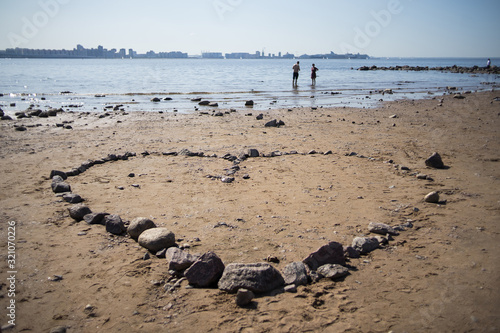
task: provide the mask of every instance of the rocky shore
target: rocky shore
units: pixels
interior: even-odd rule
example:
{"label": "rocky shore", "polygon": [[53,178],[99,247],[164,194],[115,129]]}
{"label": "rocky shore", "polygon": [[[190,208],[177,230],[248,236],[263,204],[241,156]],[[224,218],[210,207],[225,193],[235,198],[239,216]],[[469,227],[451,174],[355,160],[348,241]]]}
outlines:
{"label": "rocky shore", "polygon": [[[500,271],[495,252],[499,238],[500,186],[499,160],[500,99],[496,92],[441,96],[418,101],[406,100],[381,104],[374,109],[338,108],[306,108],[276,109],[254,114],[248,109],[220,110],[221,115],[110,111],[92,113],[57,110],[37,111],[0,122],[0,168],[5,176],[0,179],[0,235],[7,240],[7,222],[16,222],[17,323],[13,331],[94,332],[140,331],[145,332],[225,331],[256,332],[336,331],[345,332],[494,331],[500,324],[498,319]],[[7,285],[1,284],[2,301],[7,299]],[[2,255],[6,257],[7,243],[1,242]],[[3,272],[9,271],[5,259],[0,266]]]}
{"label": "rocky shore", "polygon": [[476,66],[470,67],[458,66],[434,67],[410,66],[406,65],[402,66],[379,67],[374,65],[372,66],[363,66],[358,68],[357,70],[362,71],[374,71],[378,70],[383,71],[435,71],[456,73],[479,74],[500,74],[500,67],[495,65],[488,67],[484,67]]}

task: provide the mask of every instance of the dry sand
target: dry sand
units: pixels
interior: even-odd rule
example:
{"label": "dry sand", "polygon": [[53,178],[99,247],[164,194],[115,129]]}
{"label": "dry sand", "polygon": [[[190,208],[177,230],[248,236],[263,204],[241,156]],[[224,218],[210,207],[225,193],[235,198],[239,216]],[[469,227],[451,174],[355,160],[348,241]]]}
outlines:
{"label": "dry sand", "polygon": [[[35,118],[0,122],[0,189],[1,323],[7,324],[8,285],[7,276],[7,221],[16,222],[16,325],[12,332],[47,332],[55,326],[66,326],[69,332],[491,332],[500,330],[500,263],[498,256],[500,209],[500,103],[495,92],[468,94],[464,100],[448,95],[434,99],[386,103],[374,109],[336,108],[269,110],[261,121],[246,115],[252,109],[243,109],[218,117],[195,114],[111,112],[109,117],[98,118],[97,114],[64,113],[47,119]],[[164,291],[168,275],[167,260],[154,257],[143,261],[146,250],[131,239],[106,233],[103,226],[74,222],[67,213],[70,205],[51,192],[49,176],[51,169],[67,171],[85,161],[128,152],[138,153],[132,159],[94,166],[83,174],[68,178],[74,192],[80,194],[91,209],[120,215],[126,222],[140,216],[152,218],[156,224],[173,230],[180,245],[190,244],[189,253],[215,252],[225,262],[260,262],[269,256],[280,258],[279,269],[294,261],[300,261],[317,248],[333,240],[349,246],[354,236],[368,235],[367,226],[370,221],[396,225],[411,220],[415,227],[403,232],[383,248],[350,262],[351,274],[341,281],[326,280],[299,288],[297,293],[260,294],[249,308],[237,308],[234,296],[215,289],[189,289],[186,281],[173,292]],[[161,155],[184,148],[209,155],[238,154],[252,147],[263,153],[296,151],[300,154],[251,159],[242,162],[234,183],[226,184],[205,176],[223,174],[232,164],[224,159]],[[423,161],[434,152],[439,152],[449,169],[427,169]],[[432,204],[423,202],[424,195],[438,190],[444,203]],[[279,128],[264,128],[264,121],[281,118],[287,125]],[[14,131],[14,125],[36,125],[23,132]],[[70,120],[72,131],[54,126]],[[416,179],[415,173],[426,173],[433,181]],[[303,154],[313,150],[333,154]],[[56,275],[63,276],[59,282],[48,279]]]}

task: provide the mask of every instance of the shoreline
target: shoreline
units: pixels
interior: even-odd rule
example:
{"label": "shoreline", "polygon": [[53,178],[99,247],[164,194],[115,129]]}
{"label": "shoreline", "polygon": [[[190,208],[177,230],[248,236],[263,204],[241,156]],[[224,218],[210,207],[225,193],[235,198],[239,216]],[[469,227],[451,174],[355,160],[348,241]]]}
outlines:
{"label": "shoreline", "polygon": [[[49,329],[60,325],[81,332],[132,330],[181,332],[187,329],[226,331],[251,328],[258,331],[368,331],[485,330],[500,326],[498,315],[500,267],[494,258],[499,236],[499,150],[500,107],[497,92],[463,94],[461,99],[448,94],[430,99],[384,102],[374,108],[313,108],[273,109],[263,113],[263,120],[255,119],[259,112],[243,109],[213,117],[192,113],[173,113],[109,111],[105,113],[61,112],[50,118],[25,118],[0,124],[0,168],[6,176],[0,180],[1,234],[7,233],[6,221],[16,221],[18,230],[18,287],[19,301],[17,325],[20,329]],[[144,260],[146,251],[130,238],[106,233],[103,227],[74,221],[68,215],[69,204],[50,190],[50,170],[71,170],[90,159],[95,161],[111,154],[120,155],[134,151],[134,158],[95,165],[69,181],[74,193],[80,194],[91,209],[120,215],[125,222],[143,215],[174,232],[178,243],[192,254],[213,251],[227,264],[233,262],[258,263],[271,256],[280,260],[272,265],[281,270],[288,264],[301,260],[332,240],[347,246],[355,236],[368,236],[368,222],[380,222],[395,225],[411,222],[412,226],[377,251],[349,261],[350,276],[334,281],[326,279],[297,288],[297,293],[277,292],[259,295],[248,309],[235,306],[234,296],[214,289],[188,288],[185,280],[171,291],[166,291],[171,280],[166,261],[153,255]],[[232,183],[225,183],[216,177],[226,175],[233,163],[223,158],[228,154],[236,156],[251,148],[270,156],[242,161]],[[423,161],[434,152],[440,152],[447,169],[429,169]],[[438,204],[425,203],[422,197],[437,189],[442,199]],[[173,156],[185,149],[214,158]],[[284,121],[284,127],[264,127],[272,119]],[[17,131],[15,125],[26,127],[26,131]],[[47,277],[62,276],[58,282]],[[121,308],[112,306],[118,300]]]}

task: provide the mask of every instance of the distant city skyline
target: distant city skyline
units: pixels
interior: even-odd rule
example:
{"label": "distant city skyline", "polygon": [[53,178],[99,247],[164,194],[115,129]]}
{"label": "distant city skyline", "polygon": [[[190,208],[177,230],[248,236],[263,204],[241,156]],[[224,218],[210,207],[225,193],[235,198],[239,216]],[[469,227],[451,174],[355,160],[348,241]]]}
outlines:
{"label": "distant city skyline", "polygon": [[0,1],[0,49],[16,48],[43,49],[72,49],[76,40],[83,45],[105,45],[119,49],[120,45],[128,45],[140,54],[153,50],[180,50],[191,55],[199,54],[203,51],[227,53],[234,52],[254,53],[256,49],[265,53],[289,52],[296,55],[308,54],[319,54],[331,51],[338,53],[359,53],[379,57],[500,57],[500,45],[497,41],[500,22],[496,17],[500,11],[500,0],[471,1],[467,0],[364,0],[354,1],[332,0],[275,0],[271,1],[257,0],[150,0],[146,1],[130,0],[112,1],[82,0],[38,0]]}
{"label": "distant city skyline", "polygon": [[0,58],[102,58],[106,59],[119,58],[195,58],[218,59],[263,59],[261,58],[282,59],[307,58],[335,59],[370,58],[365,54],[337,54],[332,51],[328,53],[318,54],[308,54],[296,55],[288,52],[284,53],[280,52],[276,54],[266,53],[257,50],[253,53],[241,52],[232,52],[223,54],[222,52],[203,52],[198,55],[189,55],[188,53],[179,51],[162,51],[158,52],[151,50],[143,54],[139,53],[132,48],[127,49],[123,48],[119,49],[108,49],[101,45],[96,48],[87,48],[78,43],[74,49],[35,49],[15,47],[4,50],[0,50]]}

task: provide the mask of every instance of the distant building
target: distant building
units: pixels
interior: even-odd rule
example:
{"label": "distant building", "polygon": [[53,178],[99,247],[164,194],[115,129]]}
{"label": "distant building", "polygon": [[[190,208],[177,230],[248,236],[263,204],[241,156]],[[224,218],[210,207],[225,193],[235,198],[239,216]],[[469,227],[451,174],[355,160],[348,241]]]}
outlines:
{"label": "distant building", "polygon": [[203,52],[202,54],[202,58],[207,59],[224,59],[222,53],[216,52]]}

